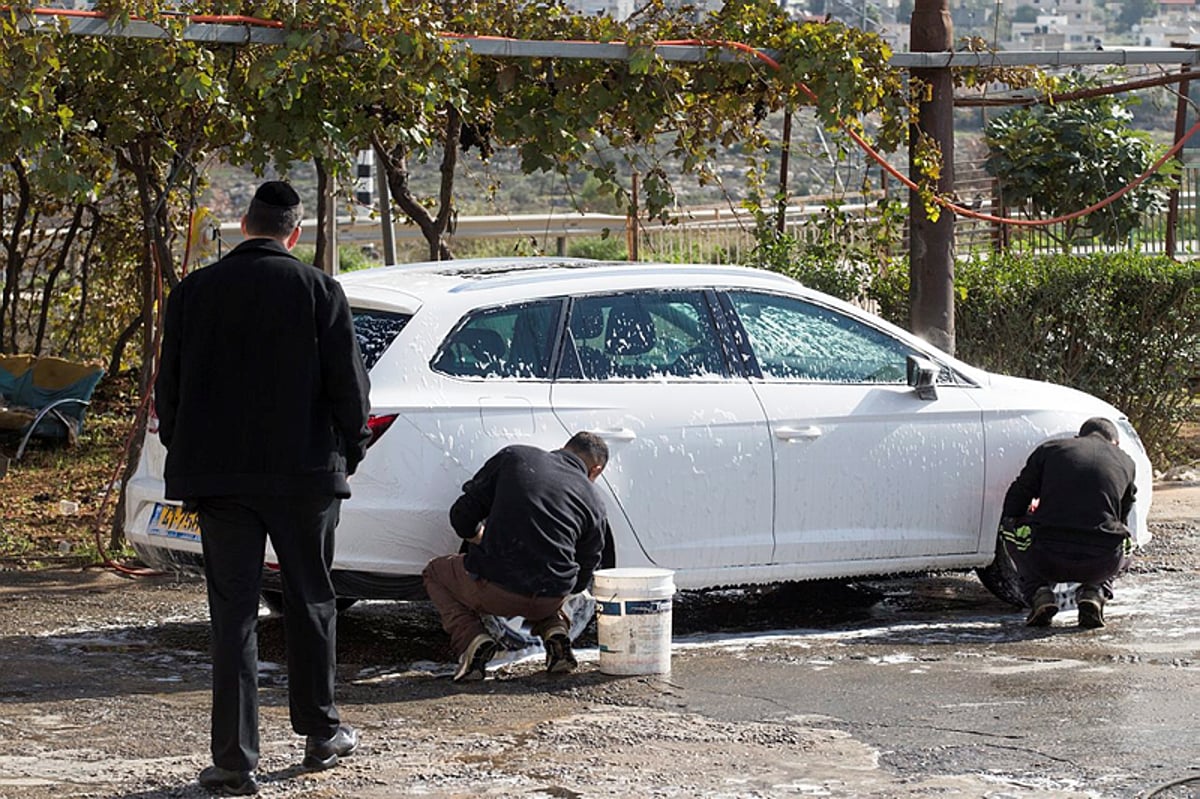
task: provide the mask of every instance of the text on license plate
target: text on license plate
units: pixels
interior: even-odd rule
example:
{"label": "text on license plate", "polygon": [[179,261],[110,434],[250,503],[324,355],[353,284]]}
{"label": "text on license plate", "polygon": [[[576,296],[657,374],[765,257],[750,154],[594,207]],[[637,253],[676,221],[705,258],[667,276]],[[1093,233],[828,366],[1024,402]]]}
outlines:
{"label": "text on license plate", "polygon": [[155,503],[149,522],[147,530],[148,535],[196,541],[200,541],[200,530],[198,516],[195,512],[185,510],[178,506]]}

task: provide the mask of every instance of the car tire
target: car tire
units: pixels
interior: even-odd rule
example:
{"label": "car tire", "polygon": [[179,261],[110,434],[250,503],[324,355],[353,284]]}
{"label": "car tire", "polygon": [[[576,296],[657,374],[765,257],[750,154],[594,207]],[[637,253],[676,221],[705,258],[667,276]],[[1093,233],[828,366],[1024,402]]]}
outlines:
{"label": "car tire", "polygon": [[997,535],[995,556],[992,563],[985,567],[976,568],[976,572],[980,580],[987,589],[999,599],[1016,607],[1026,607],[1020,588],[1019,580],[1016,568],[1003,545],[1002,539]]}
{"label": "car tire", "polygon": [[[283,599],[282,592],[273,590],[267,590],[265,589],[260,592],[261,599],[268,609],[274,615],[283,615]],[[336,601],[336,605],[338,612],[344,611],[353,606],[359,600],[349,597],[338,597]]]}

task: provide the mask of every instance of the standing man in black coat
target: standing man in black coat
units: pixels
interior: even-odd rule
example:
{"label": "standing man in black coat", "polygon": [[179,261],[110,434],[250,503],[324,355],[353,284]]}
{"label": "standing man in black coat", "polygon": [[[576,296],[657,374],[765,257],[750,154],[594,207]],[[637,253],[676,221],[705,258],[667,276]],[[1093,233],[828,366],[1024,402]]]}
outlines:
{"label": "standing man in black coat", "polygon": [[160,438],[168,450],[165,469],[166,495],[199,512],[212,632],[213,684],[211,744],[213,763],[199,774],[199,782],[208,789],[235,795],[254,794],[258,788],[254,773],[259,757],[256,626],[265,543],[269,536],[281,569],[288,664],[289,709],[293,731],[306,737],[304,768],[327,769],[357,748],[357,731],[341,722],[334,700],[336,599],[330,573],[340,502],[351,494],[347,480],[362,458],[368,437],[368,380],[355,338],[350,309],[338,282],[290,254],[300,235],[302,209],[299,196],[287,182],[271,181],[259,187],[241,224],[246,240],[215,264],[188,275],[169,295],[155,395]]}
{"label": "standing man in black coat", "polygon": [[449,512],[452,527],[467,544],[465,553],[432,559],[423,570],[424,584],[460,661],[453,682],[482,680],[499,644],[485,631],[480,614],[524,617],[545,643],[547,670],[552,673],[570,672],[577,664],[562,607],[568,595],[587,589],[611,534],[603,501],[593,484],[608,463],[609,450],[602,438],[590,432],[578,432],[560,449],[548,452],[530,445],[509,445],[490,458],[465,485]]}
{"label": "standing man in black coat", "polygon": [[1052,585],[1059,582],[1077,582],[1078,626],[1091,629],[1104,627],[1103,606],[1113,596],[1112,583],[1127,558],[1131,534],[1126,523],[1135,498],[1135,463],[1118,445],[1118,430],[1110,420],[1097,417],[1086,420],[1075,438],[1049,441],[1036,448],[1006,494],[1002,513],[1001,536],[1017,570],[1021,589],[1030,609],[1027,626],[1047,627],[1059,610]]}

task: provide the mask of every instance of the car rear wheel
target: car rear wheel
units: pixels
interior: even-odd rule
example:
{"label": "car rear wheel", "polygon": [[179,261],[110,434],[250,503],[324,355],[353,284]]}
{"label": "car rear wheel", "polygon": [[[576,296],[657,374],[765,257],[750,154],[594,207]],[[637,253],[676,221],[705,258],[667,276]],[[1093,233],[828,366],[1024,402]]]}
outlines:
{"label": "car rear wheel", "polygon": [[[283,615],[283,596],[281,591],[263,589],[260,594],[263,604],[265,604],[272,614],[279,615]],[[337,610],[341,612],[351,607],[357,602],[357,598],[345,597],[338,597],[336,602]]]}
{"label": "car rear wheel", "polygon": [[1026,605],[1021,593],[1016,568],[1003,545],[1002,539],[997,535],[995,557],[990,565],[975,569],[982,584],[999,599],[1017,607],[1022,607]]}

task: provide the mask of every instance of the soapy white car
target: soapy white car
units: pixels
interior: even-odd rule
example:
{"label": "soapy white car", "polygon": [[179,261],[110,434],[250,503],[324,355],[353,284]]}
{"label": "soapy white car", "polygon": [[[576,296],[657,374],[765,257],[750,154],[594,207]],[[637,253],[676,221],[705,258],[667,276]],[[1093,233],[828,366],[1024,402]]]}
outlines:
{"label": "soapy white car", "polygon": [[[577,430],[591,430],[607,440],[612,458],[597,486],[605,498],[614,534],[609,563],[672,569],[676,586],[686,589],[952,569],[977,569],[988,588],[1007,601],[1020,603],[1011,567],[995,553],[1003,494],[1033,448],[1047,439],[1074,435],[1085,418],[1102,415],[1118,423],[1122,445],[1138,466],[1138,498],[1130,522],[1138,544],[1148,540],[1146,519],[1152,497],[1150,464],[1134,430],[1119,410],[1092,396],[1061,386],[989,373],[962,362],[860,309],[770,272],[740,267],[504,258],[375,268],[341,275],[370,375],[373,442],[352,481],[337,535],[333,578],[344,599],[421,597],[420,573],[428,559],[460,548],[446,516],[463,483],[499,448],[516,443],[558,448]],[[195,518],[163,499],[163,449],[151,425],[136,474],[127,486],[126,538],[145,561],[159,567],[197,568],[201,550]]]}

